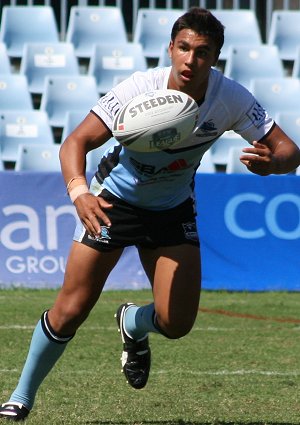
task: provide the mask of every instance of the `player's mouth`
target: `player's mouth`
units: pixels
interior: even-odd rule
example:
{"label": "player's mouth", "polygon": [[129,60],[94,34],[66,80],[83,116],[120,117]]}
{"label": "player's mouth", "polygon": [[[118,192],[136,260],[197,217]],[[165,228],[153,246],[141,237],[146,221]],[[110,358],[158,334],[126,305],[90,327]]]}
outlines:
{"label": "player's mouth", "polygon": [[189,70],[185,70],[181,72],[181,76],[184,81],[190,81],[193,77],[193,72]]}

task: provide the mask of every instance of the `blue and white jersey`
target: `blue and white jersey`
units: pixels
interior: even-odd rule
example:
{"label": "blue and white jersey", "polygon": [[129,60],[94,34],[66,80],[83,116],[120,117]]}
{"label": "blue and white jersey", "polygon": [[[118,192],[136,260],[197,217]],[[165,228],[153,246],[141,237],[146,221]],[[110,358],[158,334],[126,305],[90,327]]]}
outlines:
{"label": "blue and white jersey", "polygon": [[[175,207],[193,194],[194,184],[194,176],[203,155],[220,136],[227,130],[232,130],[239,134],[250,143],[265,136],[274,124],[273,120],[246,89],[234,81],[227,78],[219,71],[212,68],[205,98],[199,107],[199,117],[196,129],[191,137],[169,150],[152,153],[143,153],[131,151],[117,143],[107,151],[101,160],[96,177],[99,183],[113,194],[127,202],[142,208],[154,210],[161,210]],[[120,83],[99,100],[92,110],[97,115],[102,119],[108,128],[112,129],[113,119],[121,107],[135,96],[149,91],[167,88],[171,67],[150,69],[145,72],[136,72],[129,78]]]}

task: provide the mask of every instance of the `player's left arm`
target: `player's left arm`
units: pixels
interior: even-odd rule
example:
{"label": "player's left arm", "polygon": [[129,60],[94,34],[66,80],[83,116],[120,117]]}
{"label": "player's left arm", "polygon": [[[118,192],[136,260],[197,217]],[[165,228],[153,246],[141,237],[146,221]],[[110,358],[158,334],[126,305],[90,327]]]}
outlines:
{"label": "player's left arm", "polygon": [[241,162],[252,172],[259,175],[280,174],[284,174],[294,171],[300,164],[300,151],[298,147],[283,131],[278,125],[275,124],[268,134],[258,141],[254,141],[252,147],[242,149],[244,153],[240,158]]}

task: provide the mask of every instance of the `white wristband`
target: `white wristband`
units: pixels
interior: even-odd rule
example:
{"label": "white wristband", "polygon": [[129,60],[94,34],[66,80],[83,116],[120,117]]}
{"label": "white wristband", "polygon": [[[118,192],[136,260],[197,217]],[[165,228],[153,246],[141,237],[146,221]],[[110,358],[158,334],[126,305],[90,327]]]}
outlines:
{"label": "white wristband", "polygon": [[81,195],[89,192],[88,186],[86,184],[82,184],[77,186],[71,190],[70,189],[69,195],[72,202],[73,204],[77,198]]}

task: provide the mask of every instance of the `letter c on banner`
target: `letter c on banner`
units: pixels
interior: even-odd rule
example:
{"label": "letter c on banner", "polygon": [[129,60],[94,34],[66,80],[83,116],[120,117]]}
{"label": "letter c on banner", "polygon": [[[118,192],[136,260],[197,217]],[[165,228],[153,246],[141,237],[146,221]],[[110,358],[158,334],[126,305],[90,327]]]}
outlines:
{"label": "letter c on banner", "polygon": [[246,239],[256,239],[265,236],[265,232],[262,227],[255,230],[246,230],[241,228],[238,224],[236,220],[236,211],[240,204],[244,202],[255,202],[260,204],[264,201],[264,197],[260,195],[253,193],[244,193],[233,197],[227,204],[224,211],[224,217],[225,223],[229,231],[238,237]]}

